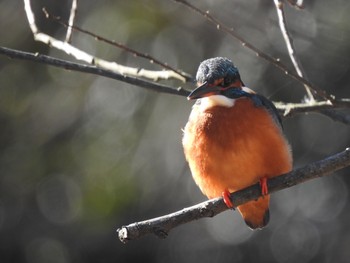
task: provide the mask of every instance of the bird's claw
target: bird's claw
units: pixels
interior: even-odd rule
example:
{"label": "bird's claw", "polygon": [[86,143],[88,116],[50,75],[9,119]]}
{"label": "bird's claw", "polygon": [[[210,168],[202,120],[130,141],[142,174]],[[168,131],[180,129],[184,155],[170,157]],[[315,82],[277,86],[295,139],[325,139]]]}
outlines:
{"label": "bird's claw", "polygon": [[226,188],[222,193],[222,195],[224,202],[228,208],[233,209],[234,209],[234,205],[232,201],[231,202],[230,193]]}
{"label": "bird's claw", "polygon": [[269,191],[268,190],[267,181],[267,177],[264,177],[260,178],[260,181],[261,193],[263,196],[268,195]]}

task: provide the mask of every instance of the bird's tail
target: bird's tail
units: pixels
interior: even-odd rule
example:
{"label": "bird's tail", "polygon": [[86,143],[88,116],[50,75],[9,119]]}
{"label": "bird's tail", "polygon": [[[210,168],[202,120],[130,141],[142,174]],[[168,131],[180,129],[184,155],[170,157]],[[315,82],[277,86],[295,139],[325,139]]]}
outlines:
{"label": "bird's tail", "polygon": [[262,197],[255,201],[251,201],[237,207],[237,208],[241,214],[246,224],[252,229],[257,229],[262,228],[268,224],[269,220],[269,201],[270,197],[271,196],[267,195]]}

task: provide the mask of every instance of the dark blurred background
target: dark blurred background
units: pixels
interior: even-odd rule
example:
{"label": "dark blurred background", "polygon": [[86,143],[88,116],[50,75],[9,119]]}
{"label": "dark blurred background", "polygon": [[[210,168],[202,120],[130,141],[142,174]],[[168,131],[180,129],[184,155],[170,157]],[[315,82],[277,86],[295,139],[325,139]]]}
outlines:
{"label": "dark blurred background", "polygon": [[[182,129],[186,123],[192,104],[183,97],[156,93],[110,79],[69,71],[31,62],[12,60],[0,55],[0,262],[56,263],[127,262],[348,262],[350,255],[350,170],[346,169],[328,177],[320,178],[272,195],[271,222],[265,230],[252,232],[246,226],[237,212],[225,212],[214,218],[200,220],[174,229],[164,241],[151,235],[124,245],[118,240],[115,230],[122,225],[166,214],[206,200],[195,185],[184,159],[181,145]],[[194,75],[199,63],[206,58],[224,56],[231,58],[239,69],[245,84],[275,101],[301,102],[305,94],[303,86],[241,46],[237,41],[219,31],[197,14],[170,0],[139,1],[80,1],[76,21],[77,25],[106,37],[126,44]],[[286,6],[289,27],[302,63],[311,81],[328,92],[340,97],[350,97],[350,2],[346,0],[328,1],[305,1],[305,10],[298,10]],[[291,65],[277,22],[273,1],[207,0],[192,2],[226,23],[259,48]],[[295,168],[346,149],[350,142],[350,127],[319,114],[311,113],[284,119],[285,132],[293,149]],[[60,52],[33,40],[21,1],[0,0],[0,45],[31,52],[37,52],[67,59],[73,59]],[[157,66],[79,33],[73,33],[73,44],[91,54],[127,65],[160,70]],[[40,10],[44,6],[52,13],[66,19],[69,15],[70,1],[33,0],[32,4],[41,30],[63,40],[66,30],[54,22],[46,20]],[[175,87],[193,88],[193,84],[183,84],[176,81],[162,81]]]}

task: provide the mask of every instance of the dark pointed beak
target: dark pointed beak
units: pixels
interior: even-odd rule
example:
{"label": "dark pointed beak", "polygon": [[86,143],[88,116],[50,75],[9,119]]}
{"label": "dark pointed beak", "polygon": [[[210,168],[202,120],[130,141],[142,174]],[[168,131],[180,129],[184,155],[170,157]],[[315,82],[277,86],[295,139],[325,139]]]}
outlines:
{"label": "dark pointed beak", "polygon": [[220,94],[221,88],[216,86],[211,86],[206,82],[205,82],[190,93],[187,98],[189,100],[197,99],[209,96],[214,95]]}

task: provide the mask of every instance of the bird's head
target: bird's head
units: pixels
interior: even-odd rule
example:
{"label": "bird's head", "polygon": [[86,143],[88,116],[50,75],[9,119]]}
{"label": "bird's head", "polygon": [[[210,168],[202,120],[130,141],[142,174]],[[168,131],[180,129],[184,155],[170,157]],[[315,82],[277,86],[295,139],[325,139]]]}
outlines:
{"label": "bird's head", "polygon": [[237,93],[240,93],[242,86],[245,86],[241,80],[240,75],[238,69],[234,65],[231,60],[221,57],[217,57],[215,58],[207,59],[201,63],[198,69],[196,77],[198,87],[189,94],[188,98],[189,100],[198,99],[215,95],[219,95],[224,96],[228,98],[233,99],[237,98]]}

